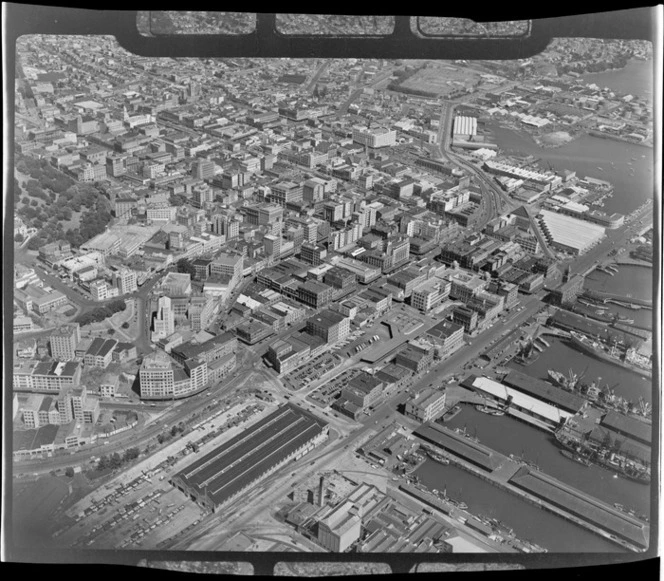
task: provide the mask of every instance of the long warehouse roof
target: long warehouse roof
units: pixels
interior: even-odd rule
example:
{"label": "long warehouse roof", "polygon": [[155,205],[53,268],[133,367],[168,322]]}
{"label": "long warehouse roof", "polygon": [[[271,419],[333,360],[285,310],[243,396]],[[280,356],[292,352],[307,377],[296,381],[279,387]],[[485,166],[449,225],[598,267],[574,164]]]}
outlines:
{"label": "long warehouse roof", "polygon": [[598,241],[604,236],[605,232],[604,228],[586,221],[577,219],[569,216],[546,210],[542,210],[540,214],[549,238],[554,242],[583,251]]}
{"label": "long warehouse roof", "polygon": [[252,482],[291,453],[321,433],[327,424],[312,414],[291,404],[286,404],[241,433],[187,467],[177,474],[176,478],[209,497],[215,504],[219,505]]}
{"label": "long warehouse roof", "polygon": [[641,546],[648,546],[649,527],[637,519],[620,513],[577,490],[564,484],[545,474],[535,471],[519,471],[509,482],[525,490],[586,520],[593,524]]}

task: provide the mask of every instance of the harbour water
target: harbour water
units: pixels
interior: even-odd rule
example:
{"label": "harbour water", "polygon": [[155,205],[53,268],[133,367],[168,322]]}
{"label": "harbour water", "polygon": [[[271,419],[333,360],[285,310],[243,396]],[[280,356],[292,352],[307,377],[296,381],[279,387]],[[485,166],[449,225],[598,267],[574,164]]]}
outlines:
{"label": "harbour water", "polygon": [[592,310],[600,310],[600,313],[606,315],[611,316],[618,315],[635,322],[632,324],[642,330],[652,331],[653,325],[653,310],[647,309],[634,310],[629,308],[609,303],[605,305],[598,305],[594,307],[588,307]]}
{"label": "harbour water", "polygon": [[607,552],[617,553],[626,552],[623,548],[561,517],[543,510],[511,493],[495,487],[490,483],[454,465],[444,465],[428,459],[415,473],[420,479],[421,483],[431,490],[446,491],[449,497],[466,503],[471,513],[497,519],[513,529],[517,537],[533,542],[545,548],[550,552]]}
{"label": "harbour water", "polygon": [[[619,294],[648,300],[652,300],[653,292],[653,269],[642,266],[623,265],[618,268],[618,273],[613,276],[599,271],[594,271],[585,278],[584,288],[594,290]],[[600,305],[596,308],[606,308],[608,313],[620,315],[625,318],[633,320],[635,325],[642,329],[652,330],[654,311],[650,309],[641,309],[637,310],[619,306],[611,303]]]}
{"label": "harbour water", "polygon": [[[587,176],[608,181],[614,185],[614,195],[606,200],[602,210],[610,214],[614,212],[628,214],[654,195],[654,150],[648,147],[585,135],[559,148],[542,148],[525,132],[510,130],[489,122],[486,127],[491,131],[498,146],[505,151],[517,154],[530,154],[542,159],[544,169],[548,169],[548,163],[557,171],[567,169],[576,171],[578,176]],[[582,80],[612,89],[617,93],[630,94],[652,100],[653,78],[653,61],[631,60],[626,67],[618,70],[583,75]]]}
{"label": "harbour water", "polygon": [[617,93],[624,94],[630,94],[635,96],[644,97],[648,102],[652,103],[653,91],[653,81],[654,65],[652,60],[643,60],[631,59],[626,66],[621,69],[597,73],[589,73],[582,76],[583,81],[589,84],[595,84],[601,88],[608,88]]}
{"label": "harbour water", "polygon": [[641,396],[649,403],[653,402],[652,381],[634,372],[591,357],[580,352],[559,339],[549,336],[545,339],[551,346],[543,351],[538,358],[527,366],[511,361],[508,365],[530,376],[544,380],[548,379],[548,370],[552,369],[567,374],[571,368],[577,375],[583,375],[583,381],[594,381],[601,377],[601,386],[608,385],[616,394],[636,403]]}
{"label": "harbour water", "polygon": [[492,136],[494,141],[504,152],[519,155],[531,155],[542,160],[539,165],[545,170],[551,168],[559,172],[567,169],[576,172],[577,176],[594,178],[610,182],[614,187],[614,194],[605,200],[605,205],[599,209],[609,214],[614,213],[628,214],[654,196],[654,184],[653,177],[654,155],[652,148],[613,140],[584,135],[567,144],[557,148],[541,148],[527,133],[506,128],[492,122],[487,122],[486,127]]}
{"label": "harbour water", "polygon": [[[511,130],[491,121],[485,125],[502,151],[518,155],[532,155],[540,160],[542,169],[573,170],[581,177],[591,177],[611,182],[615,192],[600,209],[605,212],[628,214],[654,196],[653,166],[654,156],[652,148],[585,135],[559,148],[541,148],[526,132]],[[465,428],[482,442],[506,455],[513,454],[536,464],[545,472],[610,504],[618,503],[641,514],[649,514],[651,487],[619,477],[596,465],[586,467],[563,456],[552,435],[508,416],[495,417],[481,413],[467,405],[445,426]],[[445,490],[450,497],[467,503],[470,512],[496,518],[514,529],[517,536],[540,544],[552,552],[623,552],[622,548],[560,517],[535,507],[524,500],[485,481],[458,467],[427,460],[416,472],[424,485],[431,489]],[[641,397],[651,404],[653,399],[652,382],[635,373],[580,353],[559,339],[547,337],[550,346],[530,365],[510,364],[514,369],[547,381],[549,368],[566,373],[571,369],[588,381],[600,378],[602,385],[608,384],[617,394],[635,402]],[[584,75],[583,80],[618,92],[652,99],[652,61],[632,61],[621,70]],[[634,266],[621,266],[618,274],[611,276],[597,271],[586,278],[586,288],[652,300],[652,269]],[[652,310],[635,311],[612,305],[605,305],[612,311],[634,320],[637,325],[648,328],[652,325]]]}
{"label": "harbour water", "polygon": [[594,271],[586,277],[585,281],[584,288],[594,290],[619,294],[623,296],[631,295],[632,297],[647,300],[652,300],[653,269],[642,266],[626,265],[621,265],[618,269],[618,273],[612,276],[606,273],[598,271]]}
{"label": "harbour water", "polygon": [[475,435],[482,442],[499,452],[506,455],[514,454],[528,462],[534,462],[544,472],[611,505],[618,503],[626,507],[635,509],[638,513],[648,514],[650,504],[650,487],[624,478],[614,478],[614,473],[599,466],[594,465],[587,467],[563,456],[560,452],[561,448],[555,444],[553,435],[507,415],[497,417],[481,413],[470,405],[465,405],[460,413],[453,419],[445,423],[446,428],[465,428],[469,434]]}

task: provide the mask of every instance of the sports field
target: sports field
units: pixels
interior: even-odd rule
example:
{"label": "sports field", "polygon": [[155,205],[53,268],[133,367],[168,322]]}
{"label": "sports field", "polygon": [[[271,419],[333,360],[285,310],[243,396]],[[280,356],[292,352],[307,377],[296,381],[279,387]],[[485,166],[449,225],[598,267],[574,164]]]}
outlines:
{"label": "sports field", "polygon": [[480,78],[477,72],[469,69],[448,65],[441,65],[437,66],[430,66],[419,71],[399,85],[403,88],[429,93],[433,95],[440,95],[444,96],[463,87],[475,84]]}

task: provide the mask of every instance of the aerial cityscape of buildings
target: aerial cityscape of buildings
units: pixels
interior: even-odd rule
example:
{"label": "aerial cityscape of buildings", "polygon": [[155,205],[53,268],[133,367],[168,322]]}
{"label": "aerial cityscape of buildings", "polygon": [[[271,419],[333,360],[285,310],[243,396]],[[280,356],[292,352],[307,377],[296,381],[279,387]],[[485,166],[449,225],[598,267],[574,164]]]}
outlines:
{"label": "aerial cityscape of buildings", "polygon": [[[653,105],[646,94],[620,92],[587,80],[586,72],[652,62],[651,45],[644,41],[556,40],[543,55],[520,61],[419,61],[368,59],[143,58],[121,49],[113,37],[33,35],[19,39],[15,99],[13,383],[13,490],[28,488],[27,474],[68,482],[70,494],[49,512],[30,512],[26,494],[13,511],[49,522],[47,545],[90,549],[268,550],[350,552],[488,552],[645,551],[650,541],[653,373],[652,310],[653,205],[650,191],[637,195],[653,145]],[[633,193],[619,190],[605,161],[589,161],[587,174],[503,144],[499,130],[517,132],[546,152],[586,139],[630,148],[621,171],[635,182]],[[510,512],[490,512],[473,495],[464,478],[505,496]],[[523,532],[532,513],[544,519],[539,534]],[[630,204],[612,205],[614,199],[629,196]]]}

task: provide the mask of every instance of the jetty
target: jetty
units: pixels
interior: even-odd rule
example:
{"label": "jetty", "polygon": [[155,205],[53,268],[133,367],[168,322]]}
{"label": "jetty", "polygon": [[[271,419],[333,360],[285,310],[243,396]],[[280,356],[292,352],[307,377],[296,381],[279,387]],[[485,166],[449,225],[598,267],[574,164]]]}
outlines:
{"label": "jetty", "polygon": [[427,422],[414,432],[415,436],[444,450],[451,462],[498,487],[510,492],[539,507],[577,524],[632,551],[643,552],[649,547],[650,525],[616,508],[541,471],[520,461],[508,457],[479,442],[470,440],[444,427]]}

